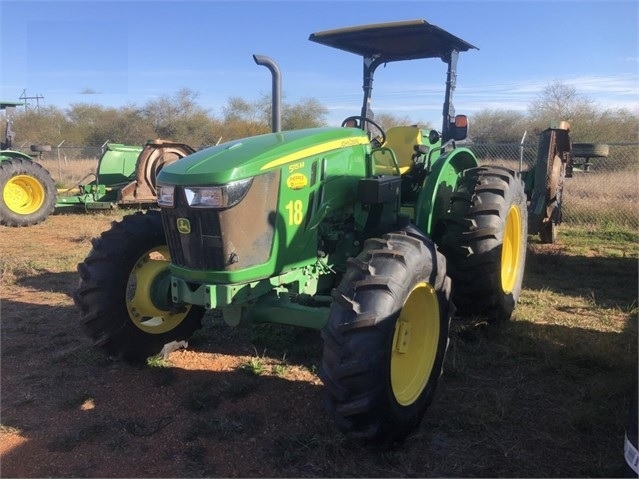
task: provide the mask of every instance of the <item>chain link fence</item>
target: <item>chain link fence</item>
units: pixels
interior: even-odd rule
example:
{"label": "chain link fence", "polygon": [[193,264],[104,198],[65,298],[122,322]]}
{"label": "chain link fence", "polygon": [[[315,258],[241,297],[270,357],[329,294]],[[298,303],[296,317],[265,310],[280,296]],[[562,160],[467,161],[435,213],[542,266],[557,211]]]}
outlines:
{"label": "chain link fence", "polygon": [[64,146],[52,147],[51,151],[35,152],[21,148],[25,153],[29,154],[37,160],[45,167],[49,170],[55,182],[57,187],[61,189],[72,188],[80,184],[86,184],[95,179],[95,175],[97,171],[99,160],[107,144],[100,146]]}
{"label": "chain link fence", "polygon": [[[582,225],[591,225],[598,228],[617,227],[639,229],[639,143],[609,143],[609,153],[607,157],[589,159],[577,157],[573,158],[573,176],[564,180],[562,211],[562,220],[564,224]],[[533,169],[536,162],[538,145],[530,143],[521,144],[473,144],[469,146],[477,156],[480,164],[500,164],[524,171]]]}
{"label": "chain link fence", "polygon": [[68,164],[72,161],[84,160],[93,160],[97,162],[101,156],[107,144],[100,146],[51,146],[51,151],[37,152],[30,150],[29,146],[23,146],[15,149],[22,151],[36,158],[45,161],[49,164],[59,161],[63,164]]}
{"label": "chain link fence", "polygon": [[[609,155],[604,158],[591,158],[588,162],[583,158],[574,158],[573,176],[564,180],[562,219],[564,224],[592,225],[597,228],[614,227],[639,229],[639,143],[609,143]],[[538,145],[530,142],[520,144],[510,143],[474,144],[467,145],[477,156],[480,164],[500,164],[524,171],[534,168],[537,157]],[[48,167],[56,180],[62,178],[80,162],[86,165],[83,172],[77,172],[76,177],[95,171],[103,146],[85,146],[75,147],[61,146],[40,154],[44,165]]]}

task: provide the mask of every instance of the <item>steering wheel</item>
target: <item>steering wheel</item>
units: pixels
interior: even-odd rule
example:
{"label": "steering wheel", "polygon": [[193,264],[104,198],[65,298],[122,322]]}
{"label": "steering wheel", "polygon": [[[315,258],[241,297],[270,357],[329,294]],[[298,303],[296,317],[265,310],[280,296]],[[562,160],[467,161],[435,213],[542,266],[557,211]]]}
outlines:
{"label": "steering wheel", "polygon": [[[383,145],[386,141],[386,134],[382,127],[370,118],[368,117],[355,116],[351,116],[344,119],[341,124],[341,127],[354,126],[366,131],[364,127],[365,123],[372,125],[381,134],[371,139],[371,142],[377,142],[379,146]],[[360,120],[362,121],[362,125],[357,125]],[[354,121],[354,125],[349,125],[347,124]]]}

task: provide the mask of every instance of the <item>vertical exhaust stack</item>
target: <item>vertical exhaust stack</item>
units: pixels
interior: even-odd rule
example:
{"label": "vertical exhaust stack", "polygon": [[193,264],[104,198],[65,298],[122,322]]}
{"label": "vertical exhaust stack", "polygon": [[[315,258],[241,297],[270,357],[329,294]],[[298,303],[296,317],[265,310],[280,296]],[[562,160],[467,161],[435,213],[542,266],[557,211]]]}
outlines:
{"label": "vertical exhaust stack", "polygon": [[261,55],[254,55],[253,56],[255,63],[266,67],[271,71],[272,77],[272,132],[281,132],[281,74],[278,65],[269,57]]}

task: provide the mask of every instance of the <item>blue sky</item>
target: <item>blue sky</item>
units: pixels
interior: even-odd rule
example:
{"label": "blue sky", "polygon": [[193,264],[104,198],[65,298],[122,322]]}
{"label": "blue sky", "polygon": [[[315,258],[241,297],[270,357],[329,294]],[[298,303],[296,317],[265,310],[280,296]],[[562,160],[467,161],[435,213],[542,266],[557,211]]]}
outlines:
{"label": "blue sky", "polygon": [[[267,68],[254,64],[252,54],[266,55],[276,61],[281,71],[284,101],[294,103],[311,97],[329,109],[327,118],[332,125],[361,110],[361,57],[308,41],[311,32],[364,24],[417,19],[424,19],[480,48],[460,54],[454,103],[457,113],[471,114],[486,108],[524,111],[547,85],[560,80],[606,109],[621,107],[639,111],[639,3],[635,1],[504,1],[299,1],[213,1],[104,1],[78,0],[54,1],[0,0],[0,100],[18,101],[24,90],[28,96],[42,95],[41,105],[65,108],[74,103],[94,103],[106,106],[143,105],[149,100],[187,88],[198,93],[198,103],[217,117],[231,96],[252,100],[271,92],[271,76]],[[438,125],[441,121],[445,64],[435,59],[390,64],[377,70],[373,94],[373,110]]]}

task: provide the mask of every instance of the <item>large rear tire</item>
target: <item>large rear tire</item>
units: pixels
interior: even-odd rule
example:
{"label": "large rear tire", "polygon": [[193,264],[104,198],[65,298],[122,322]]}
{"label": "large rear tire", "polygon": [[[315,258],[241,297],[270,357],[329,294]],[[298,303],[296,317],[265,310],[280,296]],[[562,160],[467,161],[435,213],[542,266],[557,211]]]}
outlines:
{"label": "large rear tire", "polygon": [[160,353],[164,345],[172,341],[188,340],[195,331],[200,328],[204,310],[198,306],[186,305],[176,309],[171,302],[169,264],[170,258],[159,212],[151,210],[145,213],[140,212],[127,216],[120,222],[114,222],[111,228],[94,241],[92,250],[83,262],[78,265],[80,284],[74,295],[74,300],[81,312],[81,318],[91,338],[113,355],[120,356],[129,361],[136,362]]}
{"label": "large rear tire", "polygon": [[357,258],[349,260],[346,273],[338,288],[333,291],[333,301],[328,322],[322,333],[324,344],[320,376],[325,385],[327,409],[336,421],[338,428],[347,436],[376,446],[387,447],[401,441],[417,427],[433,398],[440,375],[447,346],[450,317],[450,280],[446,275],[445,258],[437,252],[433,243],[415,228],[410,227],[403,231],[368,240]]}
{"label": "large rear tire", "polygon": [[447,260],[448,274],[453,282],[452,300],[459,316],[482,316],[489,321],[510,319],[521,291],[527,247],[527,200],[520,174],[506,167],[492,166],[472,168],[463,173],[451,198],[450,210],[444,218],[440,247]]}
{"label": "large rear tire", "polygon": [[39,164],[27,159],[15,158],[7,160],[0,161],[0,224],[13,227],[21,227],[34,225],[43,221],[54,212],[57,194],[56,186],[49,172]]}

